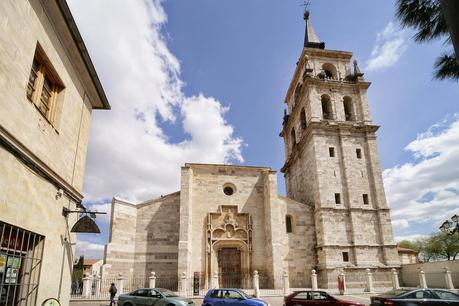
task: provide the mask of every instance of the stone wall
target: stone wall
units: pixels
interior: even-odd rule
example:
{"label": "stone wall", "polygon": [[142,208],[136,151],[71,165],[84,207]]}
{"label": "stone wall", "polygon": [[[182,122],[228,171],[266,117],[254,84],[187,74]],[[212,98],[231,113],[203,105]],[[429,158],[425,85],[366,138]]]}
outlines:
{"label": "stone wall", "polygon": [[459,288],[459,260],[452,260],[450,261],[445,261],[431,262],[411,264],[405,264],[401,266],[400,275],[401,273],[401,285],[403,286],[416,287],[420,285],[419,274],[421,268],[425,273],[427,286],[431,288],[446,288],[446,284],[444,276],[445,267],[451,272],[453,284],[455,288]]}
{"label": "stone wall", "polygon": [[283,257],[285,262],[285,266],[288,272],[291,288],[307,288],[311,287],[311,273],[312,269],[316,269],[317,264],[315,231],[314,216],[314,209],[312,206],[283,197],[279,197],[279,205],[283,208],[281,209],[283,220],[282,224],[277,227],[279,232],[286,232],[285,217],[288,215],[292,217],[292,233],[286,233],[286,238],[283,242],[285,251]]}
{"label": "stone wall", "polygon": [[135,247],[137,228],[137,209],[135,205],[126,201],[115,198],[113,198],[112,202],[110,226],[110,232],[109,241],[105,248],[103,273],[103,277],[110,277],[117,276],[120,272],[125,276],[132,276],[134,272],[134,263],[136,251]]}
{"label": "stone wall", "polygon": [[177,192],[172,194],[164,196],[158,199],[142,203],[137,205],[137,221],[135,239],[135,256],[134,275],[139,278],[148,278],[151,271],[155,271],[158,277],[173,277],[177,276],[178,270],[178,250],[179,230],[180,222],[179,218],[180,200],[180,193]]}

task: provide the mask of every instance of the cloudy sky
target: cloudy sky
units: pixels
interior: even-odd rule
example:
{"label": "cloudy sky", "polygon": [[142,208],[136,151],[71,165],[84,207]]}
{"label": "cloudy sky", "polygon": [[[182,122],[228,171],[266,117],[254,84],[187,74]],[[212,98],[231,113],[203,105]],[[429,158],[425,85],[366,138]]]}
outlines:
{"label": "cloudy sky", "polygon": [[[164,0],[99,0],[87,1],[69,0],[69,4],[112,106],[112,111],[94,111],[91,131],[84,190],[88,207],[108,212],[110,199],[115,196],[137,202],[179,190],[179,167],[187,162],[229,163],[266,166],[279,170],[284,161],[282,140],[279,136],[284,105],[283,100],[301,50],[304,31],[301,0],[221,0]],[[443,219],[459,212],[459,88],[457,83],[432,81],[432,68],[435,58],[444,48],[441,41],[419,45],[412,42],[412,31],[401,29],[394,17],[394,1],[338,0],[313,1],[310,9],[315,31],[329,49],[353,51],[366,77],[373,83],[368,94],[374,123],[382,125],[377,137],[387,196],[392,212],[394,231],[397,239],[414,237],[435,231]],[[98,236],[80,235],[77,254],[85,253],[87,257],[102,257],[103,244],[107,241],[109,217],[97,219],[104,233]],[[279,175],[279,193],[285,193],[283,177]]]}

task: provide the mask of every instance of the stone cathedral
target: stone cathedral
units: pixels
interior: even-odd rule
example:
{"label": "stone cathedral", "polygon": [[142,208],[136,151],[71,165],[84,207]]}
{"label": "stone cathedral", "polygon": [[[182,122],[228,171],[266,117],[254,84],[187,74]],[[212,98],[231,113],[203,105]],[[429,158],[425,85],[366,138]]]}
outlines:
{"label": "stone cathedral", "polygon": [[337,287],[337,275],[344,269],[349,285],[365,282],[362,276],[367,268],[380,275],[375,279],[375,286],[387,285],[390,270],[400,266],[396,245],[393,239],[390,214],[386,201],[376,142],[377,125],[372,124],[366,92],[370,85],[364,78],[351,52],[328,50],[315,34],[309,21],[309,12],[305,11],[306,27],[304,45],[285,99],[286,109],[280,134],[285,144],[285,163],[281,170],[285,177],[287,197],[278,195],[277,172],[268,167],[186,163],[181,170],[181,187],[179,191],[135,205],[117,198],[113,198],[109,241],[105,249],[103,276],[123,275],[147,279],[151,271],[155,271],[158,279],[193,275],[199,271],[202,286],[208,286],[213,273],[218,273],[220,286],[248,288],[253,271],[259,271],[261,287],[280,287],[281,275],[288,273],[291,288],[311,287],[311,272],[316,271],[321,289]]}

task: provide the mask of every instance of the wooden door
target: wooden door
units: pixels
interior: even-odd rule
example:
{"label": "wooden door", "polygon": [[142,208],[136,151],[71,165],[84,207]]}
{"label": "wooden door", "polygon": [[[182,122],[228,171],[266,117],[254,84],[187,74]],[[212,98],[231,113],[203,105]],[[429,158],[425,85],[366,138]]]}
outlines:
{"label": "wooden door", "polygon": [[220,279],[220,287],[227,288],[240,288],[241,284],[241,253],[239,249],[235,248],[223,248],[219,250],[218,256],[218,260]]}

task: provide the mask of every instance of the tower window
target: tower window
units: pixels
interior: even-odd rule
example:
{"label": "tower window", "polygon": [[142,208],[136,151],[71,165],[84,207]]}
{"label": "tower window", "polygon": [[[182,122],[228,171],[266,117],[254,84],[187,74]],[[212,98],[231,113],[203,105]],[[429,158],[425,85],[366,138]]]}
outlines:
{"label": "tower window", "polygon": [[349,253],[347,252],[342,252],[343,262],[349,262]]}
{"label": "tower window", "polygon": [[293,223],[292,216],[288,215],[286,217],[286,232],[289,233],[293,233]]}
{"label": "tower window", "polygon": [[369,199],[368,194],[363,194],[362,198],[363,196],[363,203],[365,204],[369,204]]}
{"label": "tower window", "polygon": [[323,72],[325,73],[325,78],[328,79],[337,79],[337,71],[334,65],[329,63],[326,63],[322,65]]}
{"label": "tower window", "polygon": [[292,128],[291,133],[291,147],[293,148],[295,146],[296,142],[296,135],[295,130],[296,129]]}
{"label": "tower window", "polygon": [[306,117],[305,109],[303,108],[301,112],[300,118],[301,124],[301,126],[303,130],[306,129],[307,126]]}
{"label": "tower window", "polygon": [[351,98],[347,96],[343,98],[343,103],[345,115],[345,120],[347,121],[351,121],[355,120],[354,115],[354,109],[353,105],[352,98]]}
{"label": "tower window", "polygon": [[335,148],[333,147],[329,147],[329,156],[331,157],[335,157]]}
{"label": "tower window", "polygon": [[340,193],[335,193],[335,204],[341,204],[341,198]]}
{"label": "tower window", "polygon": [[302,84],[298,84],[295,90],[294,99],[294,104],[298,104],[299,102],[302,86]]}
{"label": "tower window", "polygon": [[328,120],[333,120],[333,113],[332,109],[331,100],[329,96],[327,95],[322,95],[321,99],[322,111],[323,119]]}
{"label": "tower window", "polygon": [[357,148],[359,149],[356,149],[356,156],[359,160],[360,159],[362,158],[362,154],[361,149]]}

